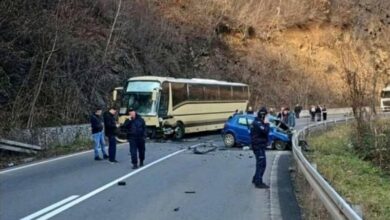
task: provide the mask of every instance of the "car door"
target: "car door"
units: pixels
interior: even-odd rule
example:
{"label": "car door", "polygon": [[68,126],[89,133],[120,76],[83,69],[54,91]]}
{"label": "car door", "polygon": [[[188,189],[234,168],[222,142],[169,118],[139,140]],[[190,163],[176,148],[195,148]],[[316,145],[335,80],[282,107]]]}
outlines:
{"label": "car door", "polygon": [[242,116],[238,118],[237,123],[237,130],[236,128],[237,134],[237,138],[239,143],[244,144],[250,144],[250,126],[253,121],[253,119],[249,117],[243,116]]}

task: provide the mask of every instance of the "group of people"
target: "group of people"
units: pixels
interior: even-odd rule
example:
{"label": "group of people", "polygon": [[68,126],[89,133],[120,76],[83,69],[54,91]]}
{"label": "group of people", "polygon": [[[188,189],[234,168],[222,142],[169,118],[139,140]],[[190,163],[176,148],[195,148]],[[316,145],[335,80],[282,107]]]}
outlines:
{"label": "group of people", "polygon": [[316,120],[318,121],[325,120],[323,121],[327,120],[327,110],[325,105],[321,106],[322,105],[318,105],[316,106],[312,105],[309,110],[311,118],[311,121],[315,121]]}
{"label": "group of people", "polygon": [[[94,113],[91,115],[90,120],[92,133],[92,137],[94,144],[94,158],[97,162],[103,159],[108,159],[112,163],[119,163],[116,159],[116,138],[118,130],[115,118],[117,112],[114,107],[110,107],[107,112],[103,112],[101,108],[96,108]],[[125,129],[130,149],[132,168],[136,169],[140,166],[144,166],[145,153],[146,125],[144,119],[131,108],[128,111],[128,117],[125,121],[122,128]],[[107,137],[109,145],[107,154],[105,150],[105,135]],[[102,154],[102,159],[99,155],[99,149]]]}

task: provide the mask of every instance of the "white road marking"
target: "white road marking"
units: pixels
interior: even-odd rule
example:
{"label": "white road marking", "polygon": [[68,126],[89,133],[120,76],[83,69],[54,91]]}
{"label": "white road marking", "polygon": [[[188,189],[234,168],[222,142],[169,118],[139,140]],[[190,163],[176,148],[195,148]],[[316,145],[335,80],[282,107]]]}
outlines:
{"label": "white road marking", "polygon": [[275,156],[271,169],[270,180],[270,208],[271,220],[282,219],[281,213],[281,209],[279,200],[278,187],[278,170],[277,172],[278,167],[278,163],[280,156],[283,153],[279,151]]}
{"label": "white road marking", "polygon": [[76,205],[105,190],[112,186],[117,184],[117,182],[121,181],[130,177],[152,166],[169,158],[174,156],[187,150],[188,149],[183,149],[175,152],[159,159],[153,162],[126,175],[116,179],[109,183],[95,190],[90,192],[87,194],[76,199],[69,203],[65,204],[65,205],[46,214],[37,219],[38,220],[46,220],[70,208]]}
{"label": "white road marking", "polygon": [[69,197],[56,203],[45,208],[36,212],[21,219],[22,220],[31,220],[48,212],[53,210],[54,209],[63,205],[79,197],[78,195],[73,195]]}
{"label": "white road marking", "polygon": [[[68,155],[55,158],[46,160],[39,162],[34,163],[26,165],[19,166],[14,168],[12,168],[2,171],[0,171],[0,174],[4,174],[9,172],[16,171],[21,169],[25,169],[26,168],[31,167],[48,163],[72,157],[77,156],[88,153],[92,152],[94,150],[87,150],[89,151],[85,151]],[[118,146],[122,145],[124,144],[120,144]]]}

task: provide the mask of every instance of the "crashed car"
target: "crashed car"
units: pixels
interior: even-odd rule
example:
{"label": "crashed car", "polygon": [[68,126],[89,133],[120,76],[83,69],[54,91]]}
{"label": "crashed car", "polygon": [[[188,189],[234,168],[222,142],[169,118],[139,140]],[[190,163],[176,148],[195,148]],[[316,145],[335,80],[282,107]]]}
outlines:
{"label": "crashed car", "polygon": [[[251,146],[250,127],[256,116],[252,114],[236,114],[227,120],[222,131],[222,135],[223,141],[226,147],[243,146]],[[272,149],[281,150],[291,149],[292,144],[291,140],[292,140],[293,129],[289,127],[289,126],[273,116],[267,116],[270,123],[269,141],[269,145]]]}

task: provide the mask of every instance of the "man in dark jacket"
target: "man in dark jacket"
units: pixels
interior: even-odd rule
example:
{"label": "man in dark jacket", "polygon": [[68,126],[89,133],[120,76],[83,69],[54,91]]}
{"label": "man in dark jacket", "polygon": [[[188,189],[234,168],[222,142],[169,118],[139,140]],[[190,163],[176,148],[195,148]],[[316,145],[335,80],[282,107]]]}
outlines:
{"label": "man in dark jacket", "polygon": [[144,164],[145,154],[145,148],[146,128],[145,121],[143,120],[141,116],[136,113],[134,109],[130,108],[128,112],[129,112],[129,114],[130,118],[126,120],[123,126],[126,129],[128,141],[129,141],[131,157],[131,161],[133,165],[132,169],[137,169],[138,167],[137,153],[138,151],[139,165],[141,168]]}
{"label": "man in dark jacket", "polygon": [[253,122],[251,126],[251,137],[252,149],[255,155],[256,163],[256,169],[255,174],[253,177],[252,182],[256,188],[266,189],[270,187],[264,183],[262,178],[266,168],[266,157],[265,150],[268,144],[268,136],[270,125],[266,116],[268,112],[264,106],[258,113],[257,118]]}
{"label": "man in dark jacket", "polygon": [[327,110],[325,104],[322,109],[323,120],[326,121],[327,119]]}
{"label": "man in dark jacket", "polygon": [[119,162],[116,160],[116,129],[117,129],[115,117],[116,111],[117,110],[113,107],[112,107],[106,112],[105,112],[103,116],[104,120],[104,130],[109,142],[109,147],[108,152],[109,156],[109,160],[111,163],[115,163]]}
{"label": "man in dark jacket", "polygon": [[92,132],[92,136],[94,143],[94,150],[95,160],[102,160],[99,156],[99,148],[101,149],[103,156],[104,159],[107,159],[108,157],[105,151],[105,146],[103,132],[103,122],[101,116],[102,112],[102,108],[96,108],[96,111],[91,115],[90,120]]}

